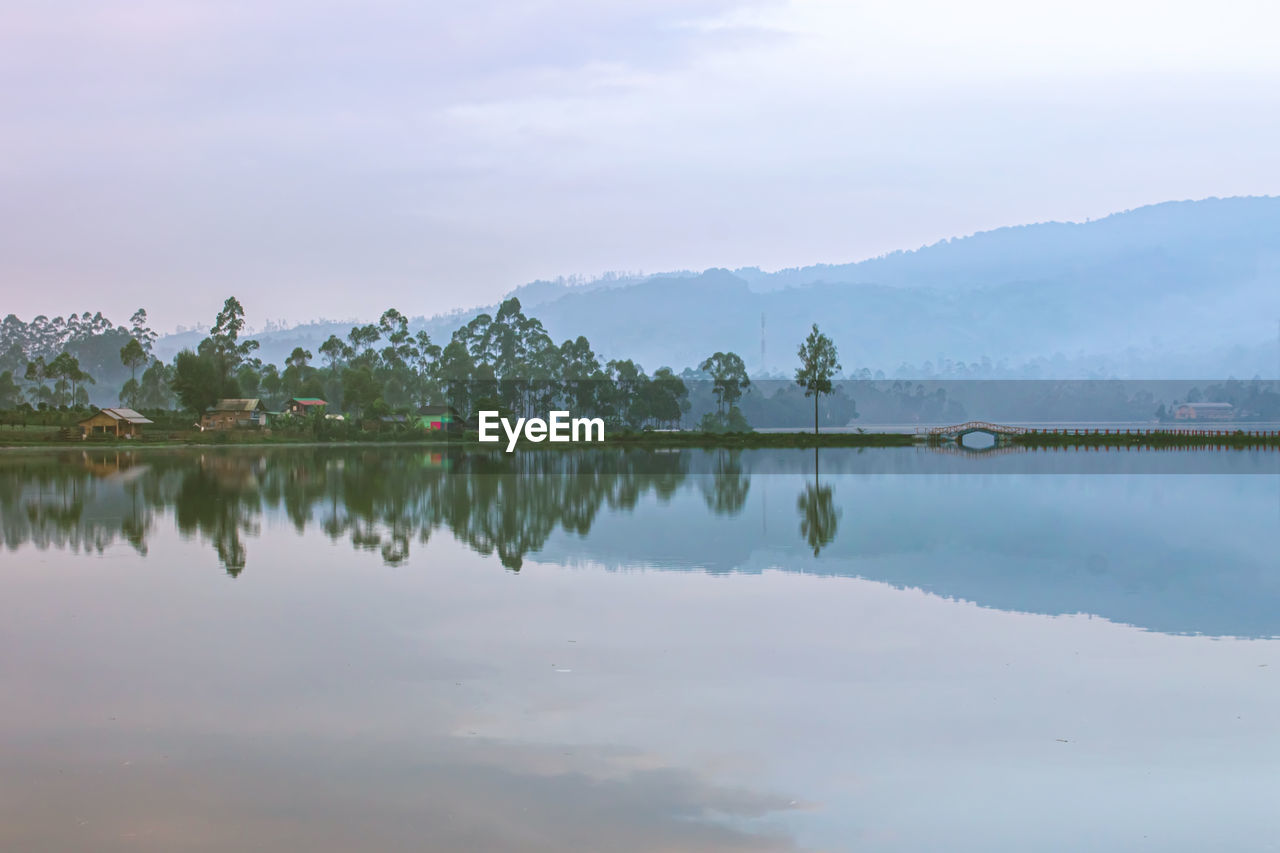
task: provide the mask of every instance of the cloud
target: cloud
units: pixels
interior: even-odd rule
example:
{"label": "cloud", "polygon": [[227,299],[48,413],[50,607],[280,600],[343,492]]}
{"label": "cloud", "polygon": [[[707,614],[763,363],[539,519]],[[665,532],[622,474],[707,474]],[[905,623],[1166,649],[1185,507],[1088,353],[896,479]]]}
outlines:
{"label": "cloud", "polygon": [[1209,10],[1198,4],[841,3],[644,0],[443,3],[375,2],[192,2],[22,4],[7,13],[0,38],[0,279],[15,283],[8,309],[25,315],[91,309],[122,317],[143,303],[162,327],[208,319],[228,293],[239,293],[253,317],[373,316],[390,304],[416,315],[486,302],[530,278],[595,271],[841,262],[985,228],[1040,219],[1085,218],[1168,198],[1280,192],[1274,157],[1280,60],[1267,41],[1278,16],[1266,3],[1237,2]]}

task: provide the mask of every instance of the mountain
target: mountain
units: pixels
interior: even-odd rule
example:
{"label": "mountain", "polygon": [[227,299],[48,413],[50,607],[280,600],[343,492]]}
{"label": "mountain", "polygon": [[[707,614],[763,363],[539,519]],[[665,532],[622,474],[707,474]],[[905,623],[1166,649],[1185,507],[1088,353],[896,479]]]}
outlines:
{"label": "mountain", "polygon": [[[893,375],[1048,377],[1098,376],[1188,378],[1276,374],[1280,360],[1280,197],[1242,197],[1162,203],[1083,223],[1053,222],[1003,228],[850,264],[810,266],[767,273],[754,268],[608,277],[589,282],[534,282],[512,291],[556,340],[585,334],[602,357],[633,358],[647,369],[691,366],[718,349],[741,354],[754,374],[793,371],[796,347],[814,321],[837,342],[846,372],[865,368]],[[330,332],[345,334],[347,325],[325,324],[260,334],[264,356],[279,362],[295,344],[315,349]],[[413,321],[440,341],[478,310]],[[165,339],[160,352],[178,349]]]}

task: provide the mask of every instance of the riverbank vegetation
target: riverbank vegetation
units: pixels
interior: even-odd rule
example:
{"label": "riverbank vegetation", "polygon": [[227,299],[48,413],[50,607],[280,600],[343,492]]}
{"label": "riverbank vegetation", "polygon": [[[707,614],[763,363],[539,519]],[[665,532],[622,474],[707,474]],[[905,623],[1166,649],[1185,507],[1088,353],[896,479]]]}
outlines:
{"label": "riverbank vegetation", "polygon": [[[376,323],[353,325],[344,337],[333,334],[313,351],[298,346],[278,365],[260,359],[258,343],[246,331],[244,306],[228,297],[203,339],[166,362],[155,356],[156,335],[141,308],[125,326],[91,313],[24,322],[9,314],[0,324],[0,440],[12,444],[55,440],[96,409],[89,402],[135,408],[155,423],[145,428],[149,439],[202,442],[439,440],[439,436],[417,435],[416,416],[426,406],[451,406],[459,422],[472,424],[481,408],[525,418],[563,409],[579,417],[600,417],[617,440],[741,442],[752,429],[829,431],[865,424],[859,438],[816,439],[820,441],[898,443],[902,438],[869,439],[877,424],[959,423],[976,414],[991,420],[1123,421],[1174,426],[1173,403],[1228,403],[1242,422],[1280,419],[1280,391],[1274,382],[1233,380],[1209,385],[1181,386],[1164,396],[1158,382],[994,382],[874,381],[856,369],[842,376],[835,343],[815,327],[799,349],[795,378],[753,378],[739,353],[718,350],[691,367],[662,366],[651,372],[629,359],[604,359],[582,335],[555,343],[537,318],[526,315],[515,297],[459,325],[446,340],[435,341],[394,308],[383,312]],[[256,398],[263,403],[271,433],[219,438],[189,434],[209,407],[221,398]],[[324,400],[324,417],[284,415],[285,404],[294,397]],[[691,430],[690,438],[629,438],[673,430]]]}

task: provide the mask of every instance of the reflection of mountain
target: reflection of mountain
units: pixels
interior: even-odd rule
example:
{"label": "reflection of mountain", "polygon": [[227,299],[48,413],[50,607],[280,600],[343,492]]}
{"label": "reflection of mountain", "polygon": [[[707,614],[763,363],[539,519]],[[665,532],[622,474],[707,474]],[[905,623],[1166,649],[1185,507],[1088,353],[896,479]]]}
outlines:
{"label": "reflection of mountain", "polygon": [[804,474],[754,477],[751,498],[736,517],[698,518],[693,497],[676,499],[669,508],[642,504],[632,515],[603,517],[587,541],[552,537],[539,558],[555,562],[592,563],[619,569],[649,567],[720,572],[758,572],[771,569],[871,579],[1006,610],[1049,614],[1088,613],[1162,632],[1249,636],[1280,636],[1280,559],[1276,555],[1280,487],[1274,477],[1258,476],[872,476],[828,473],[825,451],[822,484],[832,486],[840,513],[838,533],[815,560],[810,543],[797,533],[796,501],[814,486]]}
{"label": "reflection of mountain", "polygon": [[[100,550],[120,539],[145,554],[149,534],[169,512],[178,531],[208,541],[232,576],[252,564],[253,540],[262,535],[264,517],[286,518],[299,532],[313,528],[398,565],[438,528],[516,571],[530,553],[547,562],[600,564],[608,567],[757,572],[770,569],[873,579],[1007,610],[1052,614],[1083,612],[1164,632],[1256,636],[1280,636],[1280,568],[1276,555],[1278,480],[1241,472],[1275,471],[1274,454],[1228,453],[1173,454],[1032,453],[974,460],[914,450],[823,451],[821,481],[813,480],[814,457],[806,451],[564,452],[453,455],[446,465],[417,449],[326,449],[170,453],[15,455],[0,459],[0,512],[5,546]],[[1068,470],[1158,470],[1163,469],[1233,471],[1237,476],[1056,475]],[[977,476],[910,476],[932,470]]]}

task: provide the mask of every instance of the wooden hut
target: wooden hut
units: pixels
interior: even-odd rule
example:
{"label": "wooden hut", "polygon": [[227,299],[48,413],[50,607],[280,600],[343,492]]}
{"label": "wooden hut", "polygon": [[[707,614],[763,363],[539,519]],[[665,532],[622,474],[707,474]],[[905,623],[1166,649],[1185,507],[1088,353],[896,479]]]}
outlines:
{"label": "wooden hut", "polygon": [[202,415],[200,424],[201,430],[227,430],[241,428],[255,428],[267,426],[267,415],[264,404],[257,398],[226,398],[220,400]]}
{"label": "wooden hut", "polygon": [[154,422],[134,410],[127,408],[105,408],[78,423],[82,439],[93,437],[109,436],[129,438],[139,437],[142,433],[142,425]]}

